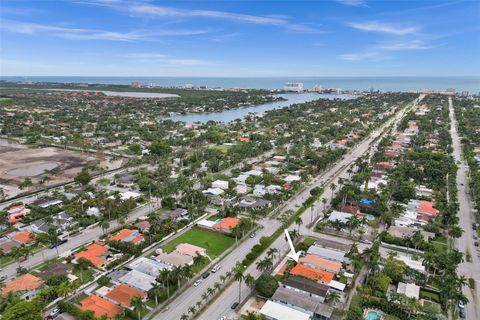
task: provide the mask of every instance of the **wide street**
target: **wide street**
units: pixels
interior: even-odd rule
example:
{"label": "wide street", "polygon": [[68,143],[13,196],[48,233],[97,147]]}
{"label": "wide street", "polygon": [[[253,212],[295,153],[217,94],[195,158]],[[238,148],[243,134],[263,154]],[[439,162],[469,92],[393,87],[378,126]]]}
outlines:
{"label": "wide street", "polygon": [[[98,239],[105,232],[98,226],[92,228],[83,230],[82,232],[72,237],[68,238],[68,241],[57,248],[60,255],[70,250],[72,250],[82,245]],[[57,257],[57,250],[48,248],[35,253],[25,261],[19,265],[26,268],[31,268],[47,260]],[[159,201],[152,201],[151,203],[133,210],[128,216],[127,221],[134,221],[140,217],[148,215],[151,212],[160,208]],[[6,208],[10,205],[15,202],[21,201],[27,204],[49,194],[53,189],[30,195],[28,195],[12,201],[7,201],[0,204],[0,210]],[[117,170],[96,176],[92,181],[93,184],[100,179],[105,178],[113,179],[114,175],[134,170],[136,169],[131,167]],[[0,272],[0,276],[7,276],[7,278],[15,276],[19,263],[13,263],[4,267]],[[246,159],[245,162],[252,163],[258,161],[259,159],[267,157],[273,154],[273,151],[268,151],[256,157]],[[120,226],[117,221],[111,221],[108,231],[114,230]],[[228,174],[232,169],[241,167],[242,163],[239,163],[225,170],[221,173]],[[118,191],[116,186],[107,185],[108,191]],[[137,168],[143,167],[152,169],[150,166],[142,165]],[[62,190],[63,186],[54,189]]]}
{"label": "wide street", "polygon": [[[156,315],[153,319],[180,319],[181,315],[186,312],[190,306],[194,306],[197,301],[201,300],[201,295],[207,288],[212,287],[215,282],[220,282],[220,277],[233,268],[237,261],[241,261],[250,250],[252,246],[258,242],[258,238],[264,235],[270,235],[281,225],[277,220],[265,219],[259,222],[265,227],[257,233],[256,239],[249,239],[240,245],[230,254],[221,261],[222,267],[221,271],[211,275],[198,286],[189,288],[173,301],[169,305],[166,309]],[[332,183],[337,181],[341,173],[344,173],[350,164],[369,150],[371,142],[380,135],[385,128],[391,126],[402,118],[405,114],[405,108],[382,126],[372,132],[369,137],[356,146],[345,155],[342,160],[338,161],[335,165],[320,175],[298,194],[288,201],[283,211],[298,209],[310,195],[310,190],[315,187],[320,186],[326,187],[323,197],[330,201],[333,193],[329,191],[326,182]],[[208,307],[199,317],[199,319],[212,320],[217,319],[223,316],[231,317],[235,316],[235,312],[229,308],[234,301],[238,301],[238,283],[227,287],[218,298],[208,306]],[[277,248],[282,256],[289,250],[288,244],[283,237],[279,237],[270,247]],[[255,262],[253,263],[245,270],[245,274],[250,274],[256,278],[261,274],[256,268]],[[302,217],[303,225],[308,225],[311,221],[311,217],[310,210],[306,210]],[[241,297],[246,297],[252,290],[246,286],[242,285]],[[414,101],[415,106],[424,96],[421,96]],[[263,253],[259,259],[265,258]]]}
{"label": "wide street", "polygon": [[460,275],[464,275],[467,279],[472,277],[475,281],[475,288],[471,289],[465,285],[464,289],[464,293],[470,301],[466,307],[466,313],[467,319],[480,319],[480,302],[479,298],[480,292],[479,288],[480,282],[480,260],[478,254],[477,249],[474,245],[474,241],[473,236],[475,232],[472,228],[473,216],[473,206],[468,191],[468,166],[463,158],[461,144],[457,129],[457,124],[454,113],[452,98],[449,98],[449,107],[451,123],[451,133],[453,148],[453,155],[458,167],[457,176],[456,178],[458,191],[459,213],[459,225],[464,231],[461,237],[455,240],[455,244],[456,248],[465,254],[469,253],[472,259],[471,262],[467,262],[466,257],[464,262],[460,264],[458,270]]}
{"label": "wide street", "polygon": [[[67,242],[58,247],[58,251],[60,255],[68,251],[95,240],[104,234],[104,230],[97,226],[90,229],[86,229],[77,235],[72,237],[69,237]],[[21,267],[30,268],[39,264],[49,259],[57,258],[57,250],[47,248],[36,253],[20,264]],[[148,204],[146,205],[135,209],[128,215],[127,221],[133,221],[142,216],[143,216],[160,207],[155,204]],[[16,274],[16,270],[19,265],[17,262],[4,267],[0,274],[0,276],[6,275],[7,277],[11,277]],[[111,221],[109,231],[119,227],[118,221]]]}

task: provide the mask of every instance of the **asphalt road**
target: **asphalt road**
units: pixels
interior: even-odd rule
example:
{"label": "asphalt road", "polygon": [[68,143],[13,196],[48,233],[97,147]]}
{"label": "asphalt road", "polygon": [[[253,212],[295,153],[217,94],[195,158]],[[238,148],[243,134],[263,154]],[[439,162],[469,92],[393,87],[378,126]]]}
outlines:
{"label": "asphalt road", "polygon": [[[58,251],[60,255],[70,250],[97,239],[104,234],[103,230],[98,226],[93,228],[84,230],[76,236],[70,237],[66,243],[58,247]],[[30,257],[25,261],[19,265],[26,268],[30,268],[50,259],[57,257],[57,249],[45,249],[38,252]],[[146,215],[150,212],[160,207],[156,205],[151,204],[134,209],[129,215],[127,221],[133,221],[142,216]],[[4,267],[0,274],[0,276],[6,275],[8,278],[15,276],[19,263],[14,263]],[[111,221],[109,230],[113,230],[120,225],[116,221]]]}
{"label": "asphalt road", "polygon": [[469,252],[472,258],[471,262],[466,261],[460,264],[458,270],[459,274],[464,275],[467,279],[471,278],[475,279],[475,289],[471,289],[466,286],[463,290],[470,302],[466,305],[466,315],[467,319],[480,319],[480,302],[479,298],[480,292],[479,288],[480,282],[480,261],[477,249],[474,245],[474,241],[473,236],[475,232],[472,228],[473,216],[473,206],[468,191],[468,166],[462,156],[460,139],[457,130],[457,124],[454,113],[452,99],[449,97],[449,107],[451,123],[451,128],[450,132],[452,137],[453,153],[454,158],[458,165],[457,177],[456,178],[458,190],[459,212],[459,225],[464,231],[461,237],[455,240],[455,245],[457,249],[465,253]]}
{"label": "asphalt road", "polygon": [[[189,307],[194,305],[197,301],[201,300],[201,295],[207,288],[212,287],[215,282],[220,282],[219,278],[234,266],[236,262],[242,260],[249,251],[253,245],[257,243],[259,237],[266,235],[271,235],[281,224],[276,220],[267,219],[259,222],[265,227],[258,233],[256,239],[249,239],[243,243],[223,260],[221,271],[211,275],[198,286],[189,288],[173,301],[169,305],[168,309],[164,310],[156,315],[153,319],[172,320],[178,320],[183,313],[187,313]],[[337,185],[339,176],[346,177],[346,170],[350,164],[369,150],[370,143],[382,133],[383,129],[396,123],[406,114],[403,110],[382,126],[376,130],[366,139],[355,147],[332,167],[312,181],[307,188],[288,201],[282,211],[298,209],[302,204],[310,195],[310,190],[317,186],[323,186],[326,188],[323,197],[330,201],[332,197],[332,193],[325,184],[327,182],[335,182]],[[213,320],[218,319],[222,316],[226,316],[229,318],[236,318],[236,313],[229,308],[233,302],[238,301],[239,291],[238,283],[235,283],[227,288],[222,293],[198,318],[202,320]],[[279,238],[270,246],[279,250],[281,256],[290,250],[288,245],[283,236]],[[256,278],[260,276],[260,272],[256,269],[256,263],[252,263],[245,271],[245,274],[250,274]],[[310,210],[306,210],[302,217],[304,226],[310,223],[312,218]],[[243,284],[241,287],[241,295],[242,299],[251,293],[251,289]],[[265,258],[264,252],[256,261]],[[321,204],[320,200],[317,205]]]}

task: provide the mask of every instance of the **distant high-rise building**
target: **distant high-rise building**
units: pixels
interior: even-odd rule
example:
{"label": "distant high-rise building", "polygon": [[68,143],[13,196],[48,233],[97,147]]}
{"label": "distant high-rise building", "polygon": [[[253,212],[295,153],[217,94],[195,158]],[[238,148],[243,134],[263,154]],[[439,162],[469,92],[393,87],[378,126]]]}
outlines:
{"label": "distant high-rise building", "polygon": [[295,92],[302,92],[304,90],[303,85],[303,83],[286,83],[284,87],[285,92],[286,91]]}
{"label": "distant high-rise building", "polygon": [[313,86],[312,91],[315,92],[321,92],[322,90],[322,86],[317,84]]}

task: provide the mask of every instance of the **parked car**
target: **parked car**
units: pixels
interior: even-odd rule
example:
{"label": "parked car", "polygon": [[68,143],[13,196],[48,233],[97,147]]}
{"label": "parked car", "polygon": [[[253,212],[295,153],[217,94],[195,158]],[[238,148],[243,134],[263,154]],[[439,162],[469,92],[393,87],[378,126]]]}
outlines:
{"label": "parked car", "polygon": [[466,317],[465,310],[463,309],[459,309],[459,316],[461,319],[465,319]]}
{"label": "parked car", "polygon": [[465,307],[464,303],[462,302],[464,301],[459,301],[458,304],[458,308],[460,309],[464,309]]}
{"label": "parked car", "polygon": [[49,315],[50,320],[51,319],[53,319],[59,316],[57,315],[60,315],[60,311],[57,307],[56,309],[52,310]]}
{"label": "parked car", "polygon": [[256,233],[254,232],[250,234],[250,238],[254,238],[256,235]]}
{"label": "parked car", "polygon": [[238,302],[234,302],[231,306],[232,311],[233,310],[237,308],[239,304]]}
{"label": "parked car", "polygon": [[216,271],[220,270],[221,266],[222,265],[218,264],[214,266],[211,271],[213,273],[218,272]]}
{"label": "parked car", "polygon": [[210,274],[210,272],[205,272],[202,276],[203,279],[206,279]]}
{"label": "parked car", "polygon": [[195,287],[199,285],[201,282],[201,280],[199,279],[195,281],[194,285]]}
{"label": "parked car", "polygon": [[372,244],[372,241],[365,239],[364,240],[360,240],[361,243],[368,244]]}
{"label": "parked car", "polygon": [[0,281],[3,281],[7,279],[7,276],[6,275],[2,275],[1,277],[0,275]]}

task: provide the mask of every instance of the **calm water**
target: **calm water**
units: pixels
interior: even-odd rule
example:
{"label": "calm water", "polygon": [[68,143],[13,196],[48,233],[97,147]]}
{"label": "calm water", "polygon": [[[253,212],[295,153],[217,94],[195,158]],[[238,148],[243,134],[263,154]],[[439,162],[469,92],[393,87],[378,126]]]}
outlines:
{"label": "calm water", "polygon": [[249,107],[232,109],[220,112],[204,113],[199,114],[194,113],[161,118],[161,119],[166,120],[180,121],[188,123],[205,123],[209,121],[223,122],[226,123],[238,119],[242,119],[250,113],[263,112],[274,109],[289,106],[293,104],[322,99],[351,99],[353,96],[345,95],[327,94],[305,93],[300,94],[292,93],[290,94],[282,94],[277,95],[288,100],[285,101],[280,101]]}
{"label": "calm water", "polygon": [[183,86],[186,84],[192,84],[196,86],[202,86],[228,88],[238,87],[243,88],[254,88],[277,89],[283,88],[285,82],[303,82],[305,88],[310,88],[317,84],[325,88],[336,88],[352,90],[368,90],[372,88],[376,90],[387,91],[405,91],[416,89],[430,88],[436,90],[444,90],[447,88],[454,88],[458,91],[468,91],[472,93],[480,93],[480,76],[462,77],[270,77],[252,78],[240,77],[236,78],[232,77],[228,78],[222,77],[57,77],[53,76],[49,77],[0,77],[2,80],[43,82],[80,83],[127,84],[134,82],[149,84],[153,83],[157,85],[168,86]]}

